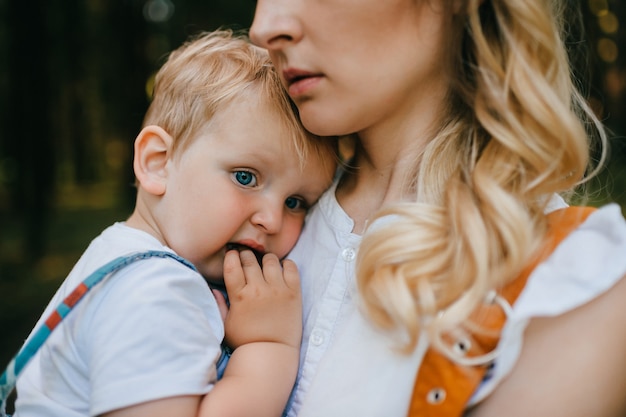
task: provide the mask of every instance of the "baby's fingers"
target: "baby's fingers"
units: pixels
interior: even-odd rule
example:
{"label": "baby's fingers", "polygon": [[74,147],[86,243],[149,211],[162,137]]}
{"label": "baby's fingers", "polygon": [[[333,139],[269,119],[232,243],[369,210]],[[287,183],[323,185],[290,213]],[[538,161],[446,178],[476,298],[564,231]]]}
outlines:
{"label": "baby's fingers", "polygon": [[245,281],[247,285],[262,283],[263,281],[263,275],[256,256],[252,251],[248,250],[242,250],[239,254],[241,264],[243,271]]}
{"label": "baby's fingers", "polygon": [[246,284],[246,279],[242,265],[242,262],[238,251],[234,250],[231,250],[226,252],[224,260],[224,283],[228,293],[235,293],[240,291]]}
{"label": "baby's fingers", "polygon": [[288,288],[295,290],[300,291],[300,279],[298,269],[296,265],[293,261],[287,259],[284,260],[282,265],[284,280]]}
{"label": "baby's fingers", "polygon": [[269,253],[264,255],[262,262],[263,266],[263,275],[266,282],[271,285],[284,285],[283,272],[278,258],[275,254]]}

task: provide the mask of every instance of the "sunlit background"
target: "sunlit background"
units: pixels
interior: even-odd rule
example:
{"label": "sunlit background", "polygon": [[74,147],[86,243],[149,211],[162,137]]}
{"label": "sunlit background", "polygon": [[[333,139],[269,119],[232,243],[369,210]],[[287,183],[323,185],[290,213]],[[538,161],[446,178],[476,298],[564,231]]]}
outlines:
{"label": "sunlit background", "polygon": [[[151,78],[167,53],[196,32],[220,27],[247,28],[252,18],[255,0],[89,0],[44,0],[18,1],[0,0],[0,175],[0,327],[3,332],[0,345],[0,368],[19,346],[55,289],[92,238],[112,222],[125,219],[130,213],[134,200],[133,178],[130,163],[133,142],[147,107]],[[624,0],[581,0],[588,36],[570,48],[589,48],[591,67],[589,72],[579,69],[586,77],[590,104],[611,130],[612,154],[606,169],[592,184],[591,205],[615,200],[626,209],[626,147],[622,141],[626,131],[626,9]]]}

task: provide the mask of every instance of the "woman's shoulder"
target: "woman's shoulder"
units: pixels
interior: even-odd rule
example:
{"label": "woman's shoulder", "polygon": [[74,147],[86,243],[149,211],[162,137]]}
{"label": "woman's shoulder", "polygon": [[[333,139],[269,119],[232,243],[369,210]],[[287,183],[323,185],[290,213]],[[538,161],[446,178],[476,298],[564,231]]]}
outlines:
{"label": "woman's shoulder", "polygon": [[623,347],[626,343],[623,318],[626,314],[626,274],[615,279],[614,285],[574,308],[558,314],[531,318],[523,334],[524,341],[514,365],[489,396],[471,412],[468,416],[489,416],[506,415],[511,417],[532,415],[537,417],[558,415],[579,416],[617,416],[626,413],[626,398],[623,394],[623,388],[626,384],[626,357],[623,352]]}
{"label": "woman's shoulder", "polygon": [[[603,343],[614,343],[616,338],[624,339],[620,343],[626,342],[626,333],[617,317],[623,317],[626,313],[626,255],[626,222],[619,206],[614,203],[596,210],[579,226],[564,239],[547,259],[538,265],[530,276],[527,284],[513,308],[512,315],[504,328],[500,344],[500,356],[496,361],[493,377],[480,388],[473,399],[473,403],[489,397],[489,407],[502,407],[497,398],[507,396],[506,392],[516,383],[524,383],[531,396],[539,393],[527,387],[533,385],[550,386],[548,382],[540,384],[533,380],[531,369],[542,370],[541,375],[554,375],[562,382],[569,379],[580,379],[582,383],[593,380],[594,367],[583,364],[586,355],[600,355]],[[610,367],[608,361],[621,358],[622,353],[613,357],[608,351],[606,359],[595,364]],[[520,404],[526,415],[535,414]],[[599,380],[607,380],[607,375],[598,374]],[[572,393],[582,388],[576,383]],[[545,372],[554,366],[554,373]],[[603,415],[591,412],[586,415]],[[626,369],[620,373],[626,375]]]}
{"label": "woman's shoulder", "polygon": [[536,267],[514,308],[515,313],[518,319],[542,315],[555,315],[583,304],[614,285],[626,272],[626,222],[619,206],[614,203],[596,210],[561,242],[547,259]]}

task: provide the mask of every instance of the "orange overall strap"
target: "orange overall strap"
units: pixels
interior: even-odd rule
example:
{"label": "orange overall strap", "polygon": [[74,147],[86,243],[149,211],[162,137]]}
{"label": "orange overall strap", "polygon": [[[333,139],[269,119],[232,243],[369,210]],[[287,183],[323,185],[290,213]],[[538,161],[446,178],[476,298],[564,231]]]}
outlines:
{"label": "orange overall strap", "polygon": [[[408,417],[457,417],[462,415],[467,403],[486,374],[488,365],[464,366],[457,364],[431,347],[426,353],[416,377],[411,403],[409,408]],[[596,208],[590,207],[567,207],[548,214],[548,230],[544,247],[537,256],[522,272],[516,279],[502,289],[499,294],[512,305],[524,287],[530,274],[539,263],[548,257],[563,239],[583,222]],[[480,305],[469,318],[475,323],[480,323],[480,328],[487,331],[480,334],[473,334],[471,341],[464,341],[467,357],[477,356],[494,350],[499,340],[499,334],[507,318],[498,305]]]}

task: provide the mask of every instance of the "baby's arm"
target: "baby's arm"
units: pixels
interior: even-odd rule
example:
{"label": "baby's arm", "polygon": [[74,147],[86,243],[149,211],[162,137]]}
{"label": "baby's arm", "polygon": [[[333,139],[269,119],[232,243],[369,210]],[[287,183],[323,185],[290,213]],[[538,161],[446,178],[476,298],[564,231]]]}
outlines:
{"label": "baby's arm", "polygon": [[252,251],[229,251],[225,256],[224,277],[230,300],[230,309],[225,319],[226,342],[235,349],[226,369],[224,376],[204,398],[201,405],[200,416],[279,416],[283,411],[297,374],[302,328],[302,310],[299,277],[295,264],[287,259],[282,267],[276,255],[265,255],[262,272]]}
{"label": "baby's arm", "polygon": [[302,303],[298,270],[293,262],[285,260],[282,268],[276,255],[266,255],[263,260],[263,273],[252,251],[230,251],[226,254],[224,274],[230,302],[230,309],[226,315],[225,324],[228,345],[235,348],[224,375],[207,395],[175,396],[147,402],[106,413],[103,417],[179,417],[280,416],[286,404],[297,374],[302,328]]}

